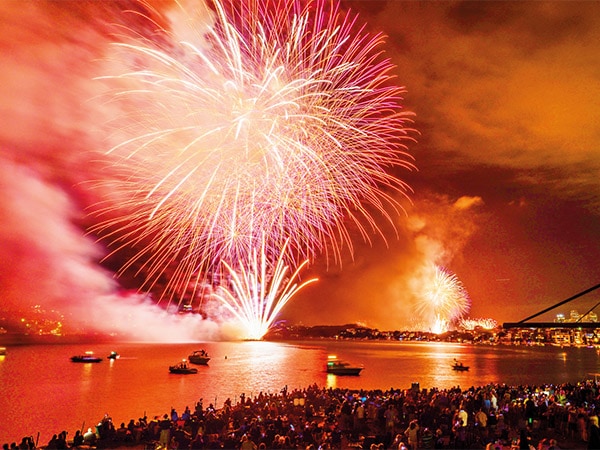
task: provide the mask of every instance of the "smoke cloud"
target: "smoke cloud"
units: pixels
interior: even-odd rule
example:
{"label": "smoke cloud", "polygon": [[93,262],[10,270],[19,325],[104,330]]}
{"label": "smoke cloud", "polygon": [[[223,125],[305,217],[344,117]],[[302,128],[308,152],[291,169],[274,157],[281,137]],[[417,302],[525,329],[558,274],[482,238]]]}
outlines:
{"label": "smoke cloud", "polygon": [[103,164],[104,124],[109,122],[112,111],[101,102],[95,101],[102,92],[102,85],[93,79],[100,73],[102,61],[110,47],[112,26],[123,20],[123,11],[141,8],[138,2],[21,2],[8,0],[0,3],[0,64],[3,68],[0,74],[0,119],[4,125],[0,130],[0,287],[5,317],[27,317],[35,306],[44,313],[55,312],[65,323],[64,332],[101,332],[143,341],[180,341],[235,338],[236,331],[233,325],[220,326],[197,315],[170,314],[143,295],[123,290],[114,274],[100,263],[108,251],[86,232],[91,219],[89,214],[101,197],[88,181],[102,179],[109,165]]}
{"label": "smoke cloud", "polygon": [[[302,292],[285,308],[284,316],[308,324],[331,323],[335,324],[359,322],[367,326],[388,330],[415,328],[416,305],[422,300],[424,273],[431,273],[431,266],[451,267],[478,228],[484,216],[482,199],[477,197],[461,197],[453,200],[447,196],[431,193],[417,196],[412,207],[404,219],[396,224],[396,230],[399,234],[398,239],[390,239],[387,243],[377,238],[370,244],[357,245],[354,259],[346,261],[341,268],[325,268],[317,266],[312,268],[319,276],[319,281]],[[394,236],[393,230],[386,230],[386,236]],[[461,279],[461,272],[456,276]]]}

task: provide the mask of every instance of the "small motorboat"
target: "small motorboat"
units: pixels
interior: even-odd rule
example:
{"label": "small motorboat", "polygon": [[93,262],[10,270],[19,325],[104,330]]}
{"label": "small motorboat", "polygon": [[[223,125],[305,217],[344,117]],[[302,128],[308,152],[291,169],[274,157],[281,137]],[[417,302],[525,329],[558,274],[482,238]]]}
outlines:
{"label": "small motorboat", "polygon": [[349,363],[338,359],[337,357],[332,355],[328,357],[327,365],[326,370],[328,374],[354,376],[358,376],[363,369],[363,366],[353,366]]}
{"label": "small motorboat", "polygon": [[203,350],[197,350],[188,356],[188,361],[193,364],[202,365],[207,365],[210,359],[209,355],[206,351],[202,349]]}
{"label": "small motorboat", "polygon": [[115,351],[112,351],[107,357],[107,359],[111,359],[112,360],[120,358],[120,354]]}
{"label": "small motorboat", "polygon": [[102,361],[102,358],[95,356],[94,356],[93,352],[89,351],[85,353],[86,354],[72,356],[71,358],[70,358],[72,362],[81,363],[97,363]]}
{"label": "small motorboat", "polygon": [[466,366],[462,364],[464,363],[457,361],[455,358],[452,368],[455,371],[467,371],[469,370],[469,366]]}
{"label": "small motorboat", "polygon": [[196,374],[198,371],[198,369],[189,366],[188,362],[184,358],[184,360],[177,364],[169,367],[169,371],[170,373],[179,374]]}

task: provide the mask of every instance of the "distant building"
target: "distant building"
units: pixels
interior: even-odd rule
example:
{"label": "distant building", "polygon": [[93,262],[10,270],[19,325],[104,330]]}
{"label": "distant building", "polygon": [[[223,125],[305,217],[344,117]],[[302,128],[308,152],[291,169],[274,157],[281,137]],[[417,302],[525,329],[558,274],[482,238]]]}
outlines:
{"label": "distant building", "polygon": [[577,310],[571,310],[569,314],[569,318],[567,320],[564,315],[565,314],[560,313],[556,315],[554,322],[559,323],[564,323],[587,322],[598,322],[598,316],[594,311],[589,312],[582,316]]}
{"label": "distant building", "polygon": [[571,334],[570,330],[564,329],[554,329],[556,330],[552,330],[552,333],[551,340],[554,344],[561,345],[570,345],[571,343]]}

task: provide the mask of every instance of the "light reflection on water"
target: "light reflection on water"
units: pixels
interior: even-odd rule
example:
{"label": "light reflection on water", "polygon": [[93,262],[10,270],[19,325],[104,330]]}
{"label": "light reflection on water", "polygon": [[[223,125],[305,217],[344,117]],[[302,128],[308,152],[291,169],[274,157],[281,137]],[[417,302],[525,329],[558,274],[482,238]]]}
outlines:
{"label": "light reflection on water", "polygon": [[[77,429],[94,425],[107,412],[119,424],[144,415],[151,417],[170,412],[171,406],[182,412],[186,406],[192,408],[201,397],[205,407],[211,402],[219,408],[227,398],[238,403],[240,395],[253,396],[263,393],[280,393],[285,386],[290,390],[315,384],[320,387],[358,389],[408,389],[416,382],[422,388],[459,386],[465,388],[491,383],[530,384],[576,382],[598,371],[598,353],[593,349],[542,347],[496,347],[438,343],[360,342],[321,341],[282,343],[250,341],[194,344],[137,344],[72,346],[26,346],[9,348],[6,357],[0,357],[0,443],[16,441],[26,435],[40,436],[40,444],[46,444],[52,435],[66,429],[71,437]],[[198,374],[185,376],[171,375],[167,368],[201,347],[206,349],[212,357],[208,366],[198,366]],[[338,377],[326,374],[325,363],[330,353],[351,363],[363,365],[364,369],[359,377]],[[92,349],[96,355],[105,357],[114,349],[122,355],[118,360],[105,360],[96,364],[74,364],[69,357]],[[451,367],[454,357],[470,367],[469,372],[454,372]]]}

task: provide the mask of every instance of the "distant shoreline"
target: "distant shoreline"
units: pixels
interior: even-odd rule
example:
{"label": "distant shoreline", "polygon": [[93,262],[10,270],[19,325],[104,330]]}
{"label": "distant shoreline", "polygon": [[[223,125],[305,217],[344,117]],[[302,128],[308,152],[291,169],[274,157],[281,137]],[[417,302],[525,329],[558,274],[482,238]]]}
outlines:
{"label": "distant shoreline", "polygon": [[0,346],[40,345],[62,345],[85,344],[97,344],[117,342],[123,342],[122,338],[118,337],[91,335],[68,335],[64,336],[48,335],[27,335],[12,333],[5,333],[0,335]]}
{"label": "distant shoreline", "polygon": [[[442,342],[462,344],[493,346],[497,345],[510,346],[546,346],[582,348],[586,347],[600,349],[600,327],[593,329],[591,338],[587,333],[583,339],[581,332],[570,327],[567,331],[558,326],[554,329],[546,330],[530,328],[504,330],[501,326],[493,329],[477,328],[473,330],[452,330],[439,334],[427,331],[415,331],[405,330],[385,331],[352,324],[324,325],[307,327],[295,325],[273,328],[262,340],[268,342],[318,341],[359,342],[436,343]],[[95,333],[58,335],[52,334],[26,334],[10,332],[0,333],[0,346],[39,345],[103,344],[129,342],[134,343],[140,341],[130,336]],[[205,341],[200,339],[188,341],[192,343]]]}

